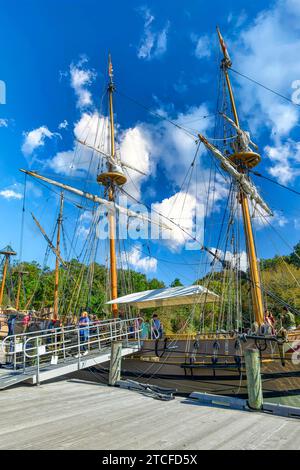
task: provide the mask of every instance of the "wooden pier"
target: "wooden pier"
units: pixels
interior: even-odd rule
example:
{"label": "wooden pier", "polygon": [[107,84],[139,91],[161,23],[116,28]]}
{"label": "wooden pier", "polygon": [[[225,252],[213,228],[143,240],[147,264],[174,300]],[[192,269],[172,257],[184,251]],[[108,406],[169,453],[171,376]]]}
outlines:
{"label": "wooden pier", "polygon": [[131,449],[155,450],[222,449],[300,449],[300,420],[254,412],[242,411],[202,405],[185,398],[177,398],[168,402],[162,402],[130,391],[75,379],[44,384],[40,387],[22,385],[1,392],[1,410],[0,449],[96,449],[100,450]]}

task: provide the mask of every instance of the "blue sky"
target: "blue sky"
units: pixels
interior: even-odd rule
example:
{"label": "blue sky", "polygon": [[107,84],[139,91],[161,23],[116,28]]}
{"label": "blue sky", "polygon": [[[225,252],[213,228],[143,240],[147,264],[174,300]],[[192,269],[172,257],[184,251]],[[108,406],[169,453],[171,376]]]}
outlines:
{"label": "blue sky", "polygon": [[[202,149],[199,157],[197,194],[192,190],[187,201],[180,193],[180,187],[194,155],[195,143],[181,131],[147,113],[144,109],[123,96],[127,96],[187,127],[193,127],[207,135],[212,136],[213,118],[202,119],[212,114],[215,108],[220,55],[215,28],[218,23],[228,45],[235,69],[291,98],[292,83],[300,78],[299,49],[300,4],[294,0],[260,1],[154,1],[102,2],[94,0],[49,0],[24,2],[13,0],[9,2],[1,1],[1,46],[0,79],[5,81],[7,89],[6,104],[0,106],[0,174],[1,248],[10,242],[19,253],[24,179],[18,168],[31,168],[83,189],[86,183],[91,191],[100,191],[93,182],[84,183],[83,176],[86,166],[82,160],[88,155],[74,155],[74,132],[78,136],[87,123],[97,119],[101,96],[107,79],[107,55],[111,51],[117,90],[115,97],[115,116],[117,123],[117,136],[123,160],[143,168],[148,176],[141,179],[132,173],[135,185],[130,184],[127,190],[148,204],[155,203],[157,208],[173,216],[179,209],[189,228],[193,215],[192,209],[202,200],[200,183],[206,183],[207,155]],[[258,170],[279,182],[299,190],[299,108],[233,74],[232,78],[243,126],[251,130],[253,139],[259,146],[264,159]],[[171,243],[132,241],[127,245],[132,266],[169,283],[177,276],[186,284],[193,282],[201,271],[201,263],[205,262],[199,251],[187,251],[176,235]],[[271,230],[255,224],[259,257],[288,253],[299,240],[300,222],[298,196],[256,179],[262,193],[275,212],[273,227],[283,235],[284,241]],[[42,262],[46,244],[35,227],[30,215],[31,209],[48,232],[52,233],[57,206],[57,195],[28,179],[22,259]],[[66,230],[72,235],[78,211],[67,201],[65,211]],[[220,186],[217,196],[219,211],[211,214],[211,221],[218,221],[224,201],[224,191]],[[88,215],[81,218],[81,239],[78,246],[83,243],[89,220]],[[101,114],[99,121],[100,125],[106,122]],[[74,160],[76,169],[69,169]]]}

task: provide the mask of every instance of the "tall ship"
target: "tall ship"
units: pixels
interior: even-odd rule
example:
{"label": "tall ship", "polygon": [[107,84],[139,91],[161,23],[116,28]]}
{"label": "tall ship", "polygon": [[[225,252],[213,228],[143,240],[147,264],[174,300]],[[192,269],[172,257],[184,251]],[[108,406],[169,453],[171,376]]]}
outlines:
{"label": "tall ship", "polygon": [[[80,292],[84,291],[88,302],[98,244],[96,233],[99,222],[106,218],[109,232],[107,251],[108,258],[106,307],[114,319],[123,316],[140,316],[141,322],[150,324],[149,332],[143,335],[141,351],[123,359],[122,376],[138,381],[173,388],[183,394],[198,391],[245,397],[247,393],[244,352],[248,348],[257,348],[260,353],[264,398],[283,399],[290,403],[300,394],[300,366],[297,351],[300,343],[300,329],[291,321],[288,327],[279,318],[276,325],[272,324],[268,307],[283,311],[297,322],[298,311],[294,304],[282,299],[265,284],[258,257],[253,227],[255,215],[267,221],[274,215],[250,177],[261,161],[259,150],[240,121],[230,74],[232,63],[222,35],[218,29],[218,36],[222,53],[219,97],[212,137],[195,132],[195,141],[207,151],[200,157],[211,161],[208,188],[203,189],[206,220],[210,217],[212,207],[215,202],[216,181],[221,180],[226,197],[223,209],[219,211],[219,221],[214,217],[215,225],[206,224],[204,238],[201,242],[201,254],[207,263],[207,271],[191,286],[178,286],[134,292],[129,274],[120,268],[125,255],[118,250],[120,217],[137,220],[140,224],[149,223],[162,231],[183,230],[186,236],[195,241],[197,237],[160,212],[151,217],[123,206],[119,200],[124,195],[137,202],[136,197],[129,194],[126,188],[130,172],[144,173],[141,169],[125,162],[116,145],[114,114],[114,84],[111,59],[109,57],[109,77],[107,89],[108,116],[98,130],[100,136],[93,145],[87,134],[77,138],[77,148],[91,152],[99,163],[91,165],[100,190],[96,194],[31,170],[22,170],[27,176],[61,191],[59,210],[56,227],[56,244],[51,240],[35,216],[34,220],[46,239],[48,247],[56,257],[53,316],[65,318],[76,313]],[[79,210],[86,209],[88,201],[91,205],[91,226],[83,259],[87,270],[78,269],[75,276],[70,263],[63,259],[61,251],[61,229],[63,222],[63,207],[69,194],[77,195],[76,205]],[[109,368],[102,365],[90,372],[91,378],[105,377]],[[181,317],[174,328],[166,321],[174,310]],[[152,319],[155,312],[162,321],[163,331],[156,329]],[[67,290],[72,292],[71,301],[66,304],[64,297]],[[193,159],[191,169],[196,165]]]}

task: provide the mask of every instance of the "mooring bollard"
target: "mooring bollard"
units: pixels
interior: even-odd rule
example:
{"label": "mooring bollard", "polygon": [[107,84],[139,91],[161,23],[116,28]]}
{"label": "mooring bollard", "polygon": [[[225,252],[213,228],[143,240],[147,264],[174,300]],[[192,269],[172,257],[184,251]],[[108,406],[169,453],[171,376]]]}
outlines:
{"label": "mooring bollard", "polygon": [[262,383],[261,378],[260,357],[258,349],[246,349],[244,352],[245,361],[247,378],[248,402],[249,407],[254,410],[261,410],[263,405]]}
{"label": "mooring bollard", "polygon": [[120,380],[121,374],[121,370],[122,348],[122,342],[120,341],[113,341],[111,345],[110,369],[109,374],[109,385],[113,386],[117,383],[116,382]]}

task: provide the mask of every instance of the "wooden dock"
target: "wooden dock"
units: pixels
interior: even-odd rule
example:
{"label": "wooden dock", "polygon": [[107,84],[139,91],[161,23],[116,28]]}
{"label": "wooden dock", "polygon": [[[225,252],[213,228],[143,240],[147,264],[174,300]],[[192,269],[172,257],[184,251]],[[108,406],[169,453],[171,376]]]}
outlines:
{"label": "wooden dock", "polygon": [[300,449],[300,421],[271,415],[205,406],[195,404],[184,398],[177,398],[173,401],[163,402],[129,391],[72,379],[43,385],[39,387],[22,385],[1,392],[1,410],[0,449],[123,449],[163,450],[210,449]]}

